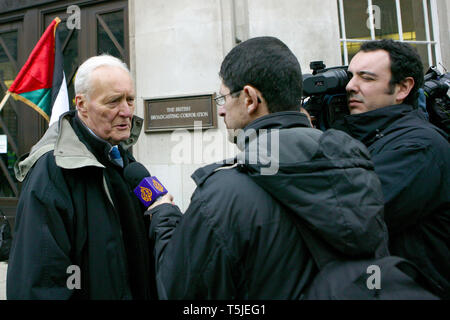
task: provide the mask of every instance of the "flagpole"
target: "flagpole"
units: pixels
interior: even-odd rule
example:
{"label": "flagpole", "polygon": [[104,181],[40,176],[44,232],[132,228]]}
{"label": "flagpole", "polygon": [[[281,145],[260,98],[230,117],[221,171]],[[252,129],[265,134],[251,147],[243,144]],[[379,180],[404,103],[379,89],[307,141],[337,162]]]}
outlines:
{"label": "flagpole", "polygon": [[6,103],[11,94],[10,93],[8,90],[7,92],[0,104],[0,113]]}

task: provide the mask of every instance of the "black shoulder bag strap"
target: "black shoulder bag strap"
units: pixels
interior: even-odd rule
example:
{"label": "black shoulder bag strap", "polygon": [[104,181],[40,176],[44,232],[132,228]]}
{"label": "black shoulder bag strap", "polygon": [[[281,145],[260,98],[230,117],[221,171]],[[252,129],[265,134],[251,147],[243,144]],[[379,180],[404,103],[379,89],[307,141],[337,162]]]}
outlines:
{"label": "black shoulder bag strap", "polygon": [[[448,299],[450,298],[441,287],[432,279],[423,274],[419,268],[415,264],[408,260],[395,256],[387,256],[377,260],[377,262],[381,268],[389,269],[389,266],[395,266],[410,277],[423,288],[436,295],[444,299]],[[293,221],[312,256],[319,270],[321,270],[329,263],[335,261],[346,261],[341,258],[332,252],[332,248],[317,236],[306,226],[293,217]]]}

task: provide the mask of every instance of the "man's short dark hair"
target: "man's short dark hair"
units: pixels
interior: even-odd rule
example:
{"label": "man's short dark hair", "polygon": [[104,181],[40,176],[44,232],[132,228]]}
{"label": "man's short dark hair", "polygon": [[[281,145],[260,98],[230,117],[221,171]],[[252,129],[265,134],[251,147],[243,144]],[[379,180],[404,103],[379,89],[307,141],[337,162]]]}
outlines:
{"label": "man's short dark hair", "polygon": [[272,37],[256,37],[241,43],[232,49],[227,55],[222,63],[219,75],[226,86],[233,92],[240,90],[246,85],[251,85],[260,91],[267,103],[268,107],[270,113],[285,111],[299,110],[301,105],[302,87],[302,76],[300,64],[295,56],[287,46],[283,42],[276,38]]}
{"label": "man's short dark hair", "polygon": [[407,77],[412,77],[415,83],[413,88],[407,97],[405,98],[404,103],[411,104],[409,105],[417,106],[418,90],[423,86],[424,78],[423,64],[419,55],[414,47],[404,42],[394,41],[390,39],[385,39],[381,40],[378,40],[366,42],[361,45],[360,51],[367,52],[378,50],[384,50],[388,52],[390,59],[391,79],[389,85],[392,92],[396,84],[398,84]]}

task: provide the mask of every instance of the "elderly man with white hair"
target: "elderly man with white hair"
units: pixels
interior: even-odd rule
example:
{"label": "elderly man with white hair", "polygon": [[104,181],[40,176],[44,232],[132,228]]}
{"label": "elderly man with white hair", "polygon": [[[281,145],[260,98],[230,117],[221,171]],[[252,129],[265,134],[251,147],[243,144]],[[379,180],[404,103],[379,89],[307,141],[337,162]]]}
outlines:
{"label": "elderly man with white hair", "polygon": [[15,235],[10,256],[7,278],[7,299],[149,299],[153,287],[149,249],[146,233],[148,225],[141,206],[123,176],[123,168],[135,160],[127,150],[138,138],[143,120],[134,116],[135,94],[134,84],[127,66],[117,58],[107,55],[101,55],[89,59],[80,66],[75,81],[76,109],[63,114],[58,121],[49,128],[44,136],[32,149],[29,155],[19,160],[16,166],[16,177],[23,185],[16,216]]}

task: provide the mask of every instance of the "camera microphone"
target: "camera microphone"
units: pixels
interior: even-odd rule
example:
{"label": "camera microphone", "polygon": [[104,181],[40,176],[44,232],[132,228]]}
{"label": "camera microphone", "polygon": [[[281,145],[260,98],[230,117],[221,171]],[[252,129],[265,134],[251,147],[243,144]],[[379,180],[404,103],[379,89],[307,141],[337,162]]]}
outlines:
{"label": "camera microphone", "polygon": [[134,193],[145,207],[148,208],[152,204],[160,197],[164,195],[168,192],[167,190],[160,182],[155,176],[151,176],[149,172],[141,163],[137,162],[132,162],[124,168],[124,178],[133,189]]}

